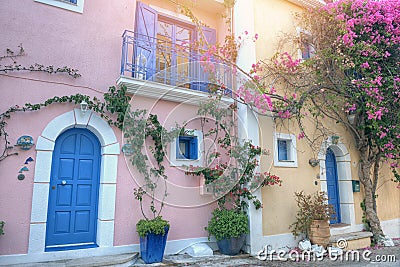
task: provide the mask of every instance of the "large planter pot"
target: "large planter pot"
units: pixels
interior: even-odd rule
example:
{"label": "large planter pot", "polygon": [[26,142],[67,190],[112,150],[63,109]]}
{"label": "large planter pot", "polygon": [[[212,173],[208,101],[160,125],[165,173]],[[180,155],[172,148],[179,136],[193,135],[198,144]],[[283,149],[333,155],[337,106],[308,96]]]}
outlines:
{"label": "large planter pot", "polygon": [[309,236],[311,243],[320,245],[326,248],[329,243],[330,237],[330,231],[329,222],[326,220],[313,220],[311,223],[310,227]]}
{"label": "large planter pot", "polygon": [[244,244],[245,239],[246,235],[244,234],[240,235],[242,236],[236,238],[232,237],[233,238],[224,239],[217,241],[217,243],[219,250],[222,254],[229,255],[237,255],[240,251]]}
{"label": "large planter pot", "polygon": [[167,239],[168,232],[169,228],[165,227],[165,235],[152,233],[148,234],[144,237],[140,237],[140,251],[142,260],[147,264],[152,263],[162,262]]}

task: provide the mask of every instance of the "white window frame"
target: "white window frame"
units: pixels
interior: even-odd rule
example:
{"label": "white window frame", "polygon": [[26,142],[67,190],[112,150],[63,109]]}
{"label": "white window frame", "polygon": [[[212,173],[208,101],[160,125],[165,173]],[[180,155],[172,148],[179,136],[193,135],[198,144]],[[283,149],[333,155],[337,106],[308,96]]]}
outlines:
{"label": "white window frame", "polygon": [[[289,167],[294,168],[298,167],[296,143],[296,136],[292,134],[278,133],[274,132],[274,166],[281,167]],[[288,151],[287,152],[290,158],[289,160],[279,160],[278,155],[278,141],[280,140],[284,140],[291,143],[286,147],[288,147]]]}
{"label": "white window frame", "polygon": [[84,1],[85,0],[77,0],[77,4],[73,4],[68,2],[69,1],[55,0],[35,0],[33,1],[37,2],[53,6],[61,8],[75,12],[79,13],[83,13]]}
{"label": "white window frame", "polygon": [[203,141],[203,134],[200,130],[184,129],[188,131],[193,132],[193,136],[197,137],[198,141],[198,156],[196,160],[181,158],[177,158],[176,143],[178,138],[174,138],[174,139],[170,144],[170,166],[189,166],[191,165],[195,167],[202,167],[203,165],[202,151]]}

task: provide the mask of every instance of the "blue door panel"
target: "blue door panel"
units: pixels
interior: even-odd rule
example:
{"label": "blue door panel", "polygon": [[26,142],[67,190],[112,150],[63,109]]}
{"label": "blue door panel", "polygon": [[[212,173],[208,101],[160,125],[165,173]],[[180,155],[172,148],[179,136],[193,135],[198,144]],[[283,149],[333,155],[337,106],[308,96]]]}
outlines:
{"label": "blue door panel", "polygon": [[80,138],[80,155],[93,155],[94,149],[93,145],[94,145],[92,141],[85,136],[81,135]]}
{"label": "blue door panel", "polygon": [[77,233],[86,233],[90,231],[90,210],[83,210],[76,212],[76,216],[74,232]]}
{"label": "blue door panel", "polygon": [[91,180],[93,177],[93,160],[89,159],[81,159],[79,162],[79,175],[78,179],[81,180]]}
{"label": "blue door panel", "polygon": [[340,208],[340,202],[338,182],[337,169],[336,159],[334,154],[332,150],[328,149],[326,155],[326,175],[327,183],[328,199],[329,197],[328,203],[332,205],[336,213],[336,216],[330,220],[330,223],[333,224],[340,223],[341,221]]}
{"label": "blue door panel", "polygon": [[59,206],[71,206],[72,204],[72,189],[73,191],[72,185],[68,185],[68,184],[66,185],[57,185],[57,192],[56,205]]}
{"label": "blue door panel", "polygon": [[57,234],[69,233],[70,226],[71,212],[61,211],[59,211],[55,213],[55,228],[54,233]]}
{"label": "blue door panel", "polygon": [[75,150],[76,136],[68,136],[63,140],[61,145],[60,148],[60,153],[63,154],[75,154]]}
{"label": "blue door panel", "polygon": [[90,206],[91,204],[92,185],[78,185],[77,190],[77,196],[76,205],[79,206]]}
{"label": "blue door panel", "polygon": [[99,180],[100,158],[100,145],[96,136],[86,129],[72,129],[63,133],[57,138],[53,155],[50,185],[47,222],[46,227],[46,251],[61,250],[96,246],[96,240]]}
{"label": "blue door panel", "polygon": [[70,180],[73,178],[74,168],[74,159],[66,158],[61,158],[59,161],[59,165],[57,178],[61,180]]}

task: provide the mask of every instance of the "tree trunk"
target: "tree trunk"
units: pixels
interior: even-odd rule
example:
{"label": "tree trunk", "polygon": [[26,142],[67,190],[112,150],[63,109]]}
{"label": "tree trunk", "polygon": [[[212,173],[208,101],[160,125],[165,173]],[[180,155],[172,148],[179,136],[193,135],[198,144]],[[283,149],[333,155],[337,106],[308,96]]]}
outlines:
{"label": "tree trunk", "polygon": [[364,187],[365,195],[365,212],[366,218],[369,222],[375,243],[379,243],[379,242],[384,236],[380,223],[380,221],[374,208],[374,204],[375,200],[374,198],[375,194],[374,188],[371,177],[372,173],[371,174],[371,169],[373,165],[372,162],[368,160],[368,156],[367,149],[360,149],[361,162],[360,165],[360,180]]}
{"label": "tree trunk", "polygon": [[378,183],[379,173],[379,172],[381,157],[379,152],[375,159],[374,164],[373,181],[372,187],[372,191],[374,195],[373,199],[374,201],[374,205],[373,205],[375,213],[377,213],[376,198],[376,192]]}

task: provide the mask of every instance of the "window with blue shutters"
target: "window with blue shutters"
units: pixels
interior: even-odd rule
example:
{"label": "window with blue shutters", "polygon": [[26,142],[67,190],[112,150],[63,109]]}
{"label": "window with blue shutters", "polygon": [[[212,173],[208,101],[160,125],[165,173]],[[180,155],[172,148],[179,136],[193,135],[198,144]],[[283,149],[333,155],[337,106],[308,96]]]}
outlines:
{"label": "window with blue shutters", "polygon": [[84,0],[35,0],[33,1],[37,2],[53,6],[64,9],[72,11],[79,13],[83,13]]}
{"label": "window with blue shutters", "polygon": [[184,166],[182,165],[202,166],[202,161],[201,154],[202,156],[201,146],[203,139],[202,132],[198,130],[189,130],[192,134],[177,137],[171,144],[170,162],[171,166]]}
{"label": "window with blue shutters", "polygon": [[198,140],[197,136],[179,136],[176,141],[177,149],[176,148],[177,153],[176,155],[177,159],[181,159],[196,160],[198,159]]}
{"label": "window with blue shutters", "polygon": [[288,154],[288,143],[290,143],[290,141],[286,140],[278,140],[278,160],[281,161],[285,161],[289,160]]}
{"label": "window with blue shutters", "polygon": [[294,135],[290,134],[278,133],[274,133],[274,166],[281,167],[297,167],[297,157],[296,142],[296,138]]}
{"label": "window with blue shutters", "polygon": [[216,30],[205,27],[202,28],[202,35],[197,31],[195,25],[188,21],[177,20],[168,15],[163,14],[159,12],[153,7],[138,1],[136,8],[134,36],[134,42],[132,66],[132,77],[139,79],[152,80],[161,83],[172,85],[178,85],[195,90],[206,91],[209,77],[203,66],[191,65],[187,64],[200,60],[200,55],[199,51],[193,49],[192,42],[199,41],[204,36],[208,44],[216,44]]}

